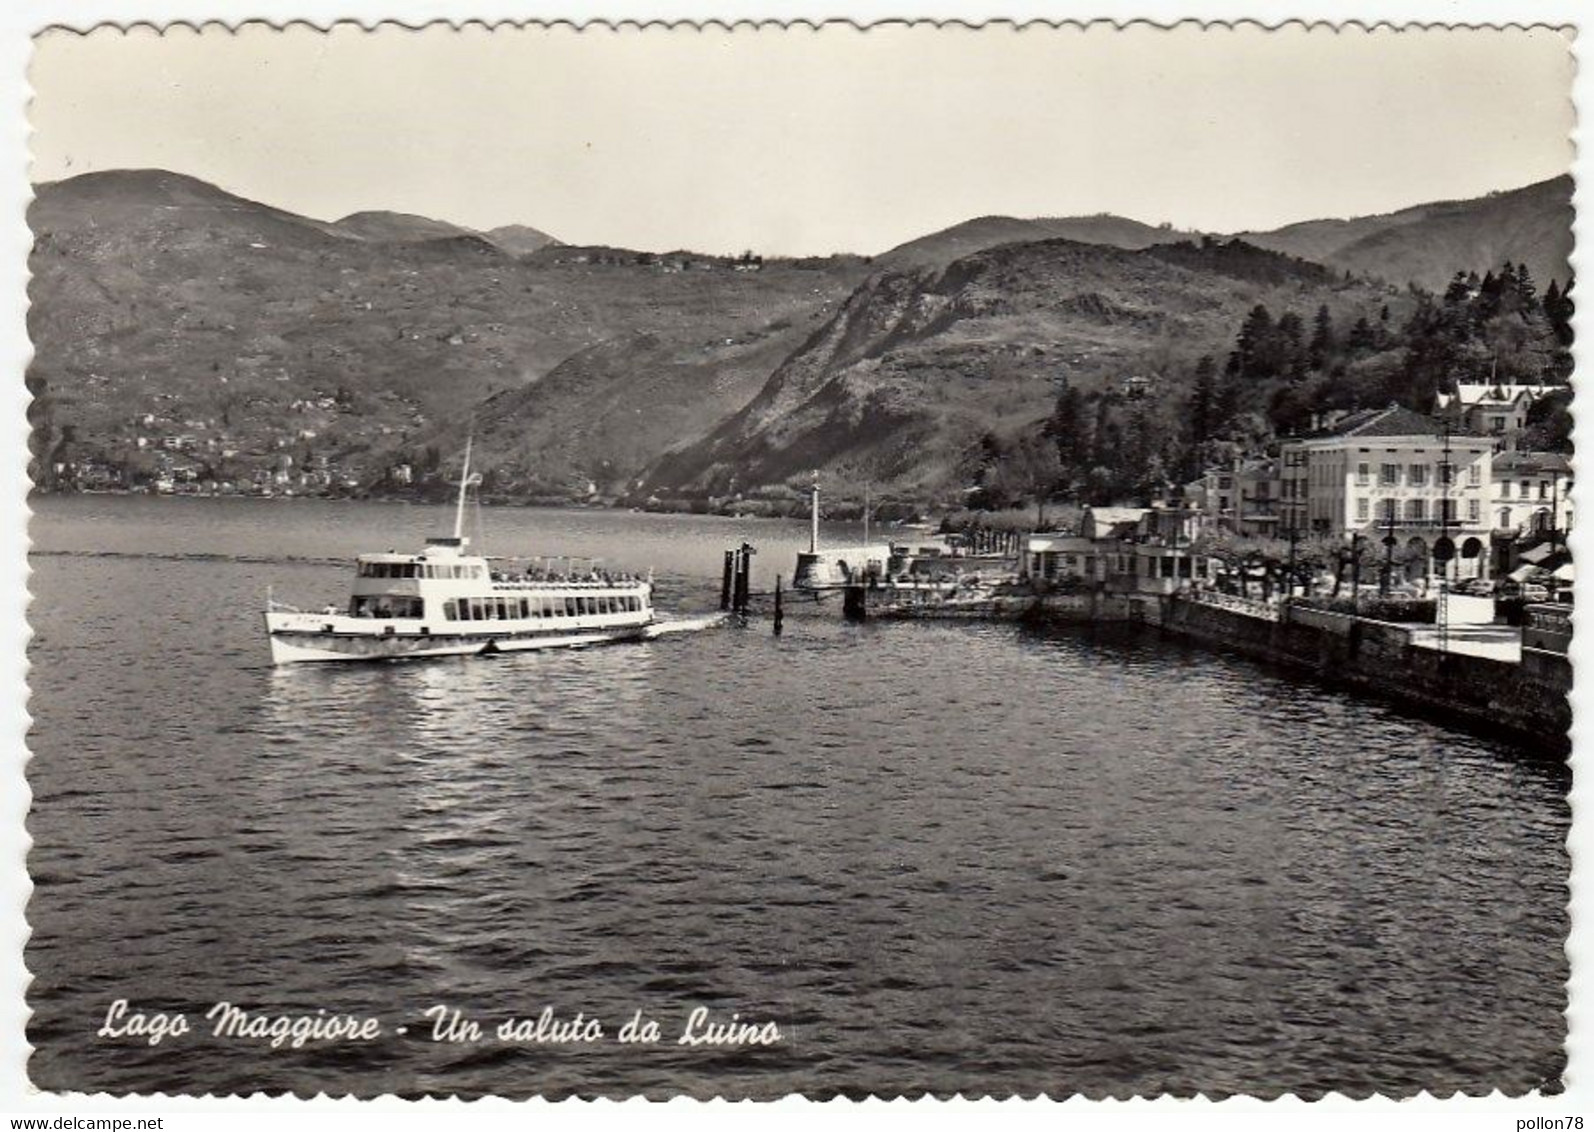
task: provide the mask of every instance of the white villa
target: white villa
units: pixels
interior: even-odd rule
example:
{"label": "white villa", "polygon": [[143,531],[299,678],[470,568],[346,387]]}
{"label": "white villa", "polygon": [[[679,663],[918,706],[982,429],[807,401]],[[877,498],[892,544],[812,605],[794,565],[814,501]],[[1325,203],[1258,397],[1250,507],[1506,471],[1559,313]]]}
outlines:
{"label": "white villa", "polygon": [[1389,408],[1357,412],[1314,434],[1285,441],[1281,448],[1280,533],[1397,538],[1414,550],[1430,555],[1435,542],[1445,534],[1455,543],[1457,565],[1450,570],[1453,577],[1487,576],[1489,558],[1491,469],[1494,441],[1488,437],[1449,434],[1439,421],[1392,404]]}

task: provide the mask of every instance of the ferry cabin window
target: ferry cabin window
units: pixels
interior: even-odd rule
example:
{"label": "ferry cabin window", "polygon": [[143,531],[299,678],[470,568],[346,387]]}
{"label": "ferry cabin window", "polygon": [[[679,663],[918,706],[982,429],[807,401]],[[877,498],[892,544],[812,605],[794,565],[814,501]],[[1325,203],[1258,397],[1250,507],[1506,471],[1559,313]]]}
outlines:
{"label": "ferry cabin window", "polygon": [[[478,598],[444,602],[444,617],[451,620],[507,620],[533,618],[545,615],[537,599]],[[546,615],[561,611],[557,606]]]}
{"label": "ferry cabin window", "polygon": [[350,610],[351,616],[365,618],[422,618],[422,600],[414,597],[385,595],[359,595],[352,600]]}
{"label": "ferry cabin window", "polygon": [[390,562],[363,562],[358,565],[357,574],[362,577],[386,579],[412,579],[422,575],[418,564],[411,562],[400,563]]}

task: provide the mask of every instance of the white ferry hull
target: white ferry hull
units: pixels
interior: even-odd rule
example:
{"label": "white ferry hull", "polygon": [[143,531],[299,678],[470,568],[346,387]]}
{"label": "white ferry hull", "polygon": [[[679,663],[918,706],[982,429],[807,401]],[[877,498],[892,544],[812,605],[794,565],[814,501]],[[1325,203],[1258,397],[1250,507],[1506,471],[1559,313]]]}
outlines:
{"label": "white ferry hull", "polygon": [[452,536],[428,538],[422,552],[362,554],[355,561],[355,576],[348,604],[311,613],[268,600],[264,620],[273,664],[390,660],[507,653],[646,639],[654,626],[651,574],[645,579],[598,570],[596,562],[580,572],[568,557],[564,571],[556,573],[546,561],[535,565],[524,559],[486,557],[465,552],[469,542],[462,533],[468,489],[481,479],[470,474],[468,442]]}
{"label": "white ferry hull", "polygon": [[301,623],[318,619],[299,614],[269,613],[265,616],[273,664],[339,661],[373,661],[483,655],[560,648],[571,648],[623,641],[639,641],[650,637],[650,624],[624,624],[531,631],[506,630],[470,633],[452,632],[423,632],[418,628],[392,626],[392,632],[336,627],[328,629]]}

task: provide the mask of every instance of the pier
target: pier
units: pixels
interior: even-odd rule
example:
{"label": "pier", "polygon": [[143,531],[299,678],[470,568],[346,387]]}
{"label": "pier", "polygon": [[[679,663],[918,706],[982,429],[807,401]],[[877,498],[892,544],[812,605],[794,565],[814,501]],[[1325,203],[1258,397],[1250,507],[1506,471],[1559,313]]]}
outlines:
{"label": "pier", "polygon": [[[805,592],[805,605],[851,622],[874,620],[983,620],[1061,624],[1138,624],[1193,644],[1242,655],[1445,718],[1475,730],[1504,735],[1553,756],[1564,757],[1570,750],[1572,671],[1563,648],[1525,647],[1521,632],[1483,620],[1444,626],[1398,623],[1316,608],[1298,599],[1257,600],[1198,586],[1146,593],[1095,585],[1055,586],[1015,578],[924,581],[869,575],[857,570],[840,585]],[[771,591],[751,588],[751,563],[756,550],[745,543],[726,552],[721,607],[748,618],[770,614],[775,634],[783,632],[787,591],[779,574]]]}

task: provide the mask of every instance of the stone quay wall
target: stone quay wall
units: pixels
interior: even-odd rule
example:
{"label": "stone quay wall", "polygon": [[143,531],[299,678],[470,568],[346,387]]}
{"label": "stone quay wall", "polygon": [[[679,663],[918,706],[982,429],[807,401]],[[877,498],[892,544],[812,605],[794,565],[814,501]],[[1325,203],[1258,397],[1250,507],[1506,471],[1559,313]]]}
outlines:
{"label": "stone quay wall", "polygon": [[1565,656],[1525,649],[1522,664],[1417,646],[1406,627],[1340,614],[1289,606],[1276,621],[1242,610],[1175,596],[1162,599],[1154,620],[1167,633],[1309,673],[1328,682],[1462,720],[1476,728],[1506,734],[1549,755],[1564,757],[1569,751],[1571,667]]}

